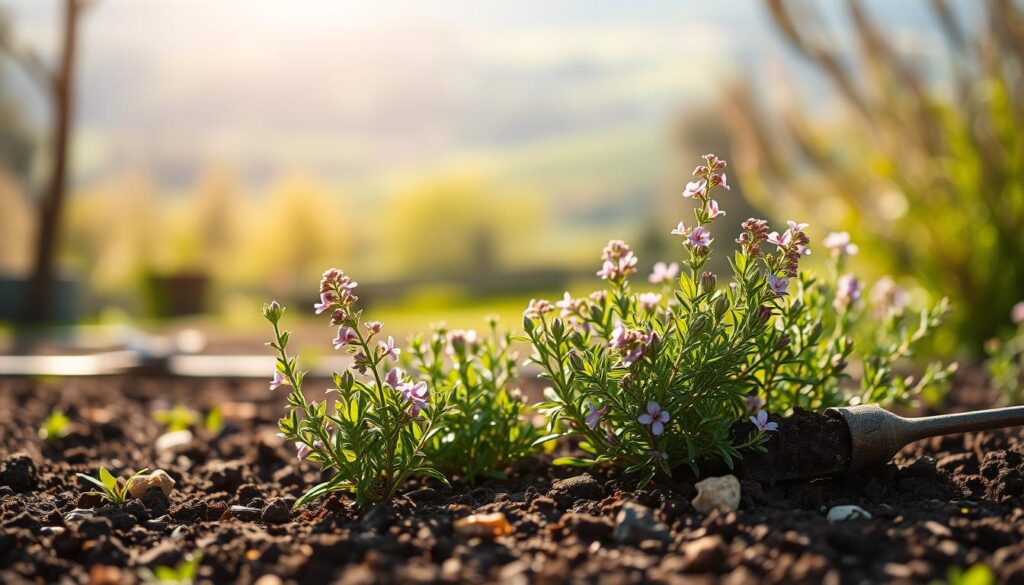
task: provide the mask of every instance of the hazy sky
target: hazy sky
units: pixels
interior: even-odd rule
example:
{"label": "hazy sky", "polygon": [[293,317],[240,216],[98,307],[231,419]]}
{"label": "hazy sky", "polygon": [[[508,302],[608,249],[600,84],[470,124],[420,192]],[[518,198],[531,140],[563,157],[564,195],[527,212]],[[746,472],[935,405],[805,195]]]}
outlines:
{"label": "hazy sky", "polygon": [[[142,165],[168,184],[187,181],[209,161],[227,162],[253,177],[298,166],[340,178],[390,169],[430,167],[469,153],[502,153],[506,149],[579,137],[611,135],[626,128],[658,132],[680,111],[714,95],[720,79],[771,65],[786,53],[759,3],[752,0],[703,1],[539,0],[488,2],[477,0],[410,1],[276,0],[100,0],[83,22],[76,169],[79,179],[127,165]],[[36,47],[53,47],[57,0],[0,0],[0,7],[12,15],[17,38]],[[909,2],[887,7],[889,24],[904,44],[927,43],[928,26]]]}

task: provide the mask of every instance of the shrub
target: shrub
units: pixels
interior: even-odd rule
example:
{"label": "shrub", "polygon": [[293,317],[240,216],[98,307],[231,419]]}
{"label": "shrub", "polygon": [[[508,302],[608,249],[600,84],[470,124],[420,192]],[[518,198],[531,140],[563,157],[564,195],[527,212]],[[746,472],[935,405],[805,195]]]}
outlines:
{"label": "shrub", "polygon": [[835,91],[837,107],[816,107],[794,95],[783,112],[756,107],[763,89],[744,84],[731,94],[731,122],[739,149],[744,190],[758,202],[775,208],[791,206],[856,232],[875,270],[911,277],[929,290],[949,295],[958,309],[946,341],[978,354],[984,342],[999,331],[1012,304],[1024,295],[1024,175],[1021,171],[1022,134],[1017,130],[1024,102],[1024,85],[1019,82],[1024,50],[1018,31],[1024,12],[1019,2],[990,2],[969,12],[952,9],[947,2],[930,2],[947,48],[934,54],[950,58],[933,62],[901,52],[883,26],[885,18],[875,19],[861,1],[847,3],[851,32],[860,49],[847,55],[827,40],[848,31],[829,30],[830,13],[812,3],[766,0],[771,17],[788,43]]}
{"label": "shrub", "polygon": [[457,475],[472,483],[478,476],[503,477],[502,470],[508,465],[527,456],[535,449],[534,444],[543,435],[542,428],[535,426],[528,420],[533,411],[525,402],[517,387],[516,354],[510,350],[511,335],[498,331],[496,318],[490,318],[487,335],[479,335],[475,330],[456,330],[436,329],[427,340],[417,337],[413,339],[411,350],[415,367],[435,392],[445,396],[452,409],[445,421],[445,430],[435,435],[426,448],[428,460],[433,467],[448,475]]}
{"label": "shrub", "polygon": [[326,394],[335,396],[332,411],[328,413],[328,401],[308,401],[302,390],[304,373],[297,368],[297,358],[287,355],[290,334],[279,327],[284,308],[275,302],[264,306],[263,313],[274,329],[274,341],[267,344],[278,352],[277,365],[270,388],[287,385],[292,388],[288,398],[289,413],[278,422],[282,435],[295,443],[298,458],[313,461],[332,474],[330,479],[313,487],[295,502],[296,507],[316,497],[341,490],[354,492],[358,506],[387,501],[411,475],[426,475],[447,483],[444,476],[426,463],[426,447],[441,428],[440,424],[450,410],[441,397],[423,382],[413,382],[395,363],[401,351],[390,336],[382,336],[383,325],[377,321],[362,322],[362,310],[356,310],[355,283],[340,270],[332,269],[324,273],[320,289],[320,302],[314,306],[316,314],[329,313],[331,325],[339,327],[333,347],[347,351],[353,358],[352,367],[332,377],[334,385]]}
{"label": "shrub", "polygon": [[1003,401],[1010,405],[1018,405],[1024,401],[1024,301],[1020,301],[1013,307],[1011,318],[1016,327],[1015,332],[1006,340],[992,338],[985,346],[989,356],[986,364],[993,386],[999,393]]}
{"label": "shrub", "polygon": [[[766,221],[752,218],[742,223],[738,249],[731,260],[733,279],[726,287],[717,287],[717,276],[703,270],[713,248],[712,224],[725,213],[711,195],[716,188],[728,189],[724,161],[708,154],[682,195],[697,201],[694,226],[686,227],[682,221],[671,233],[683,238],[686,268],[676,281],[677,265],[658,264],[649,280],[663,285],[660,292],[632,293],[629,277],[636,272],[637,259],[627,244],[613,239],[603,251],[600,275],[609,285],[583,299],[567,295],[555,305],[545,300],[532,300],[524,313],[524,334],[535,350],[531,358],[551,383],[543,408],[552,436],[575,436],[590,458],[564,458],[555,462],[583,466],[610,460],[642,475],[642,484],[682,463],[696,470],[701,459],[720,459],[731,465],[744,449],[757,448],[775,427],[761,406],[783,412],[797,406],[819,408],[862,400],[886,402],[903,401],[948,371],[937,366],[919,384],[894,376],[892,366],[943,317],[944,305],[922,312],[918,329],[908,328],[906,309],[889,302],[885,319],[861,354],[865,371],[859,392],[852,396],[840,385],[854,349],[858,321],[868,315],[857,278],[842,272],[845,256],[855,249],[838,234],[830,237],[833,250],[832,274],[826,280],[799,271],[800,259],[810,253],[806,225],[790,221],[784,233],[771,232]],[[733,425],[749,414],[755,430],[736,440]]]}

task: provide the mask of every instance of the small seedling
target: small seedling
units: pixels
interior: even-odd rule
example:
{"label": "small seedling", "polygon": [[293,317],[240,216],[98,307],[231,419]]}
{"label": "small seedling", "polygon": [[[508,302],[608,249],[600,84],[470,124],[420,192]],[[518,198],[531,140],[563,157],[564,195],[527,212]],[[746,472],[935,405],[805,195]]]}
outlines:
{"label": "small seedling", "polygon": [[100,489],[87,492],[88,493],[98,495],[109,502],[116,505],[121,505],[128,499],[129,493],[129,489],[134,481],[140,476],[148,472],[148,467],[134,473],[128,479],[122,483],[119,479],[114,477],[105,467],[101,467],[99,471],[99,479],[80,473],[76,473],[78,477],[89,482]]}
{"label": "small seedling", "polygon": [[154,420],[166,426],[166,432],[171,432],[189,429],[196,424],[199,419],[199,414],[195,411],[181,404],[177,404],[172,409],[157,411],[153,413]]}
{"label": "small seedling", "polygon": [[214,406],[207,414],[204,420],[204,428],[211,433],[217,434],[222,430],[224,425],[223,420],[223,415],[220,409]]}
{"label": "small seedling", "polygon": [[142,581],[148,583],[157,583],[163,585],[192,585],[202,556],[197,554],[186,558],[173,567],[167,566],[159,566],[152,570],[145,568],[139,570],[139,575]]}
{"label": "small seedling", "polygon": [[69,432],[71,421],[61,410],[55,408],[44,421],[38,432],[40,438],[52,443],[66,436]]}

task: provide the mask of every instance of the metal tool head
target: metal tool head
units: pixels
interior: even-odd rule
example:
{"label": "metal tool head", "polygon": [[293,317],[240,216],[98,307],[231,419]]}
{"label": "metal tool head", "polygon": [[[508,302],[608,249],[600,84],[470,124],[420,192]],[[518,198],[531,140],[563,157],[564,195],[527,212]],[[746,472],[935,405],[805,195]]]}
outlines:
{"label": "metal tool head", "polygon": [[826,415],[842,419],[848,427],[851,440],[851,458],[846,471],[856,471],[888,462],[910,439],[910,421],[872,404],[867,404],[848,407],[830,408],[825,411]]}

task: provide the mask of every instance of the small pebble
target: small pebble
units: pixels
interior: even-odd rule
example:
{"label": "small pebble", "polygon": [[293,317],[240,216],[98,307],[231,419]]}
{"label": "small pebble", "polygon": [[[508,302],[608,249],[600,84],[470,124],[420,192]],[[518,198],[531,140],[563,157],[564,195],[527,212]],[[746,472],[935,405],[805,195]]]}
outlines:
{"label": "small pebble", "polygon": [[237,519],[245,521],[256,521],[261,517],[263,510],[260,508],[246,506],[234,505],[229,508],[229,512]]}
{"label": "small pebble", "polygon": [[873,516],[861,507],[854,505],[844,505],[832,507],[828,512],[827,519],[830,523],[840,522],[854,519],[869,519]]}
{"label": "small pebble", "polygon": [[43,535],[59,535],[64,533],[66,529],[60,526],[45,526],[40,529],[40,533]]}
{"label": "small pebble", "polygon": [[140,499],[149,491],[153,489],[160,489],[166,497],[170,497],[172,491],[176,482],[162,469],[158,469],[147,474],[136,477],[129,487],[129,492],[132,498]]}
{"label": "small pebble", "polygon": [[466,537],[487,537],[492,538],[510,533],[512,529],[504,514],[499,512],[487,514],[476,514],[454,521],[455,532],[461,536]]}
{"label": "small pebble", "polygon": [[671,542],[671,536],[669,528],[655,517],[653,511],[646,507],[633,502],[626,502],[616,517],[616,523],[614,531],[614,537],[616,541],[626,544],[638,544],[646,540],[659,540],[665,542]]}
{"label": "small pebble", "polygon": [[65,521],[69,522],[83,520],[94,516],[93,510],[89,509],[74,509],[65,516]]}
{"label": "small pebble", "polygon": [[741,484],[733,474],[720,477],[711,477],[696,483],[695,486],[698,491],[697,495],[691,502],[695,510],[706,515],[716,508],[724,512],[733,511],[738,509],[741,497]]}
{"label": "small pebble", "polygon": [[193,434],[189,429],[173,431],[164,434],[157,438],[154,444],[155,449],[159,452],[170,451],[186,446],[191,443],[193,439]]}

